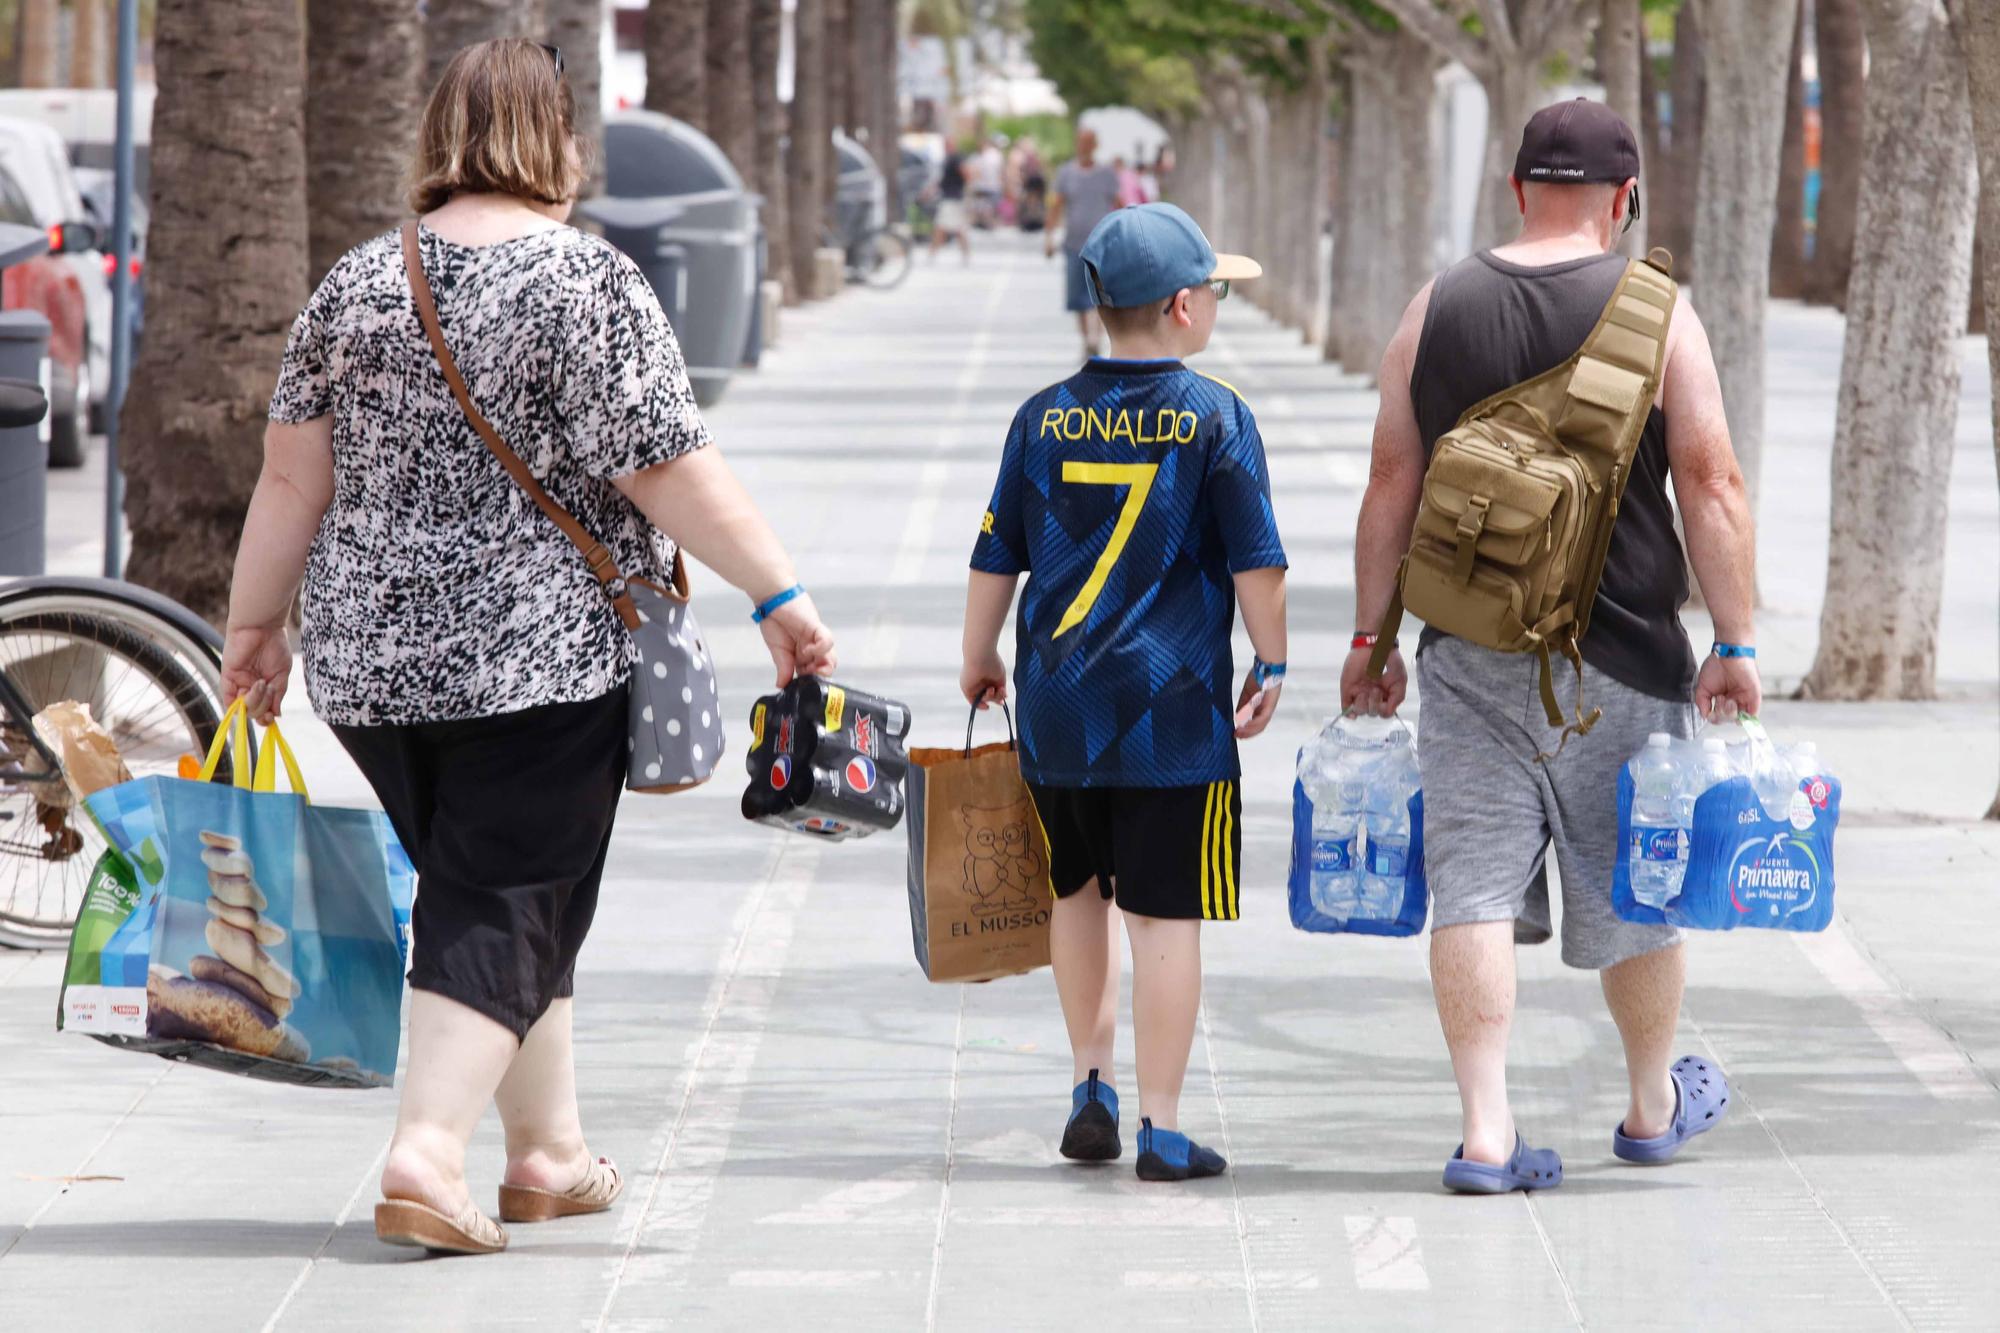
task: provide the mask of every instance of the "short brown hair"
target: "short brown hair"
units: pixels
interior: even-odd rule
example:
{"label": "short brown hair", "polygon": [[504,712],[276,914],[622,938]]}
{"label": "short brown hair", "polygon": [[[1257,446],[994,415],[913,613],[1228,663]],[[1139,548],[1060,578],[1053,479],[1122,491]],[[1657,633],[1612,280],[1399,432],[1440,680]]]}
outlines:
{"label": "short brown hair", "polygon": [[1167,320],[1172,301],[1170,296],[1140,306],[1126,307],[1099,306],[1096,311],[1108,333],[1121,337],[1142,336],[1152,331]]}
{"label": "short brown hair", "polygon": [[461,49],[446,67],[423,112],[408,201],[415,212],[426,213],[440,207],[456,193],[504,193],[548,205],[572,200],[588,174],[583,148],[576,140],[574,94],[558,73],[551,50],[525,39],[494,39]]}

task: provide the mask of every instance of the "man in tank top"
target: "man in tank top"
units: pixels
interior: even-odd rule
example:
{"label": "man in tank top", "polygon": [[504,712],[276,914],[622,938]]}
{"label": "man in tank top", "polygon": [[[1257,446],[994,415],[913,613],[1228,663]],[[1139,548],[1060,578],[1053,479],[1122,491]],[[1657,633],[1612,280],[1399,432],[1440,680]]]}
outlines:
{"label": "man in tank top", "polygon": [[[1610,885],[1617,849],[1616,774],[1653,731],[1688,736],[1698,713],[1726,719],[1757,710],[1762,696],[1754,658],[1754,525],[1733,453],[1709,341],[1684,292],[1671,325],[1661,389],[1645,424],[1582,650],[1586,693],[1604,712],[1596,729],[1561,748],[1538,700],[1538,662],[1425,630],[1418,651],[1426,867],[1433,898],[1432,968],[1435,994],[1462,1102],[1463,1142],[1445,1166],[1446,1185],[1469,1193],[1544,1188],[1561,1182],[1558,1153],[1528,1146],[1515,1127],[1507,1097],[1506,1056],[1515,996],[1515,944],[1545,942],[1552,933],[1546,862],[1552,848],[1562,884],[1562,960],[1597,972],[1626,1053],[1631,1099],[1611,1145],[1625,1161],[1661,1161],[1720,1119],[1728,1098],[1722,1074],[1703,1058],[1671,1059],[1686,964],[1676,929],[1623,922],[1612,911]],[[1342,705],[1388,714],[1402,702],[1408,674],[1398,653],[1379,682],[1367,679],[1366,663],[1411,535],[1430,449],[1475,402],[1564,362],[1584,344],[1626,266],[1612,249],[1638,207],[1638,154],[1631,128],[1605,106],[1581,99],[1542,109],[1527,123],[1512,179],[1524,222],[1516,240],[1451,266],[1413,298],[1383,358],[1371,474],[1356,533],[1357,634],[1343,671]],[[1718,645],[1698,666],[1679,618],[1689,558],[1714,622]],[[1688,536],[1685,558],[1674,524],[1669,482]]]}

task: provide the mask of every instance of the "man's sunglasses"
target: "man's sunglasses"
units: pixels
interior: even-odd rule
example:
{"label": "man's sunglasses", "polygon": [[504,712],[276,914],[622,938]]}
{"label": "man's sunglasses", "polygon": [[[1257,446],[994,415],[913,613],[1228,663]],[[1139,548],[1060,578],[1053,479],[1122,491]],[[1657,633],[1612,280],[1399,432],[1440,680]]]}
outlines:
{"label": "man's sunglasses", "polygon": [[560,81],[565,77],[565,62],[562,50],[559,46],[546,43],[535,43],[552,58],[556,78]]}

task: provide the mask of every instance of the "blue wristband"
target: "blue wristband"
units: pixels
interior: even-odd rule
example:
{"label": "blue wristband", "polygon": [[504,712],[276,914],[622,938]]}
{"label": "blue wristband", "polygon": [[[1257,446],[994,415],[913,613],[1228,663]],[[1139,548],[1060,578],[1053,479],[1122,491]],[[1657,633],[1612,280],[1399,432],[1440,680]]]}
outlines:
{"label": "blue wristband", "polygon": [[1725,659],[1755,659],[1757,654],[1754,646],[1715,642],[1712,651],[1714,656]]}
{"label": "blue wristband", "polygon": [[1286,662],[1268,663],[1259,658],[1254,658],[1252,671],[1253,676],[1260,688],[1275,680],[1282,680],[1286,674]]}
{"label": "blue wristband", "polygon": [[796,584],[775,595],[755,608],[752,617],[753,623],[761,624],[779,609],[803,595],[805,591],[801,585]]}

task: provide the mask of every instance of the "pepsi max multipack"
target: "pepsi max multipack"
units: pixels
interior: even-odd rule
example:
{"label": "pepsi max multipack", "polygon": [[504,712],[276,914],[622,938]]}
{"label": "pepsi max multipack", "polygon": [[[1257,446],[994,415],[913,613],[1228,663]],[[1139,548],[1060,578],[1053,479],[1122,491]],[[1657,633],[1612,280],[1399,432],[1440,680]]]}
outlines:
{"label": "pepsi max multipack", "polygon": [[752,742],[746,762],[750,779],[741,804],[745,819],[832,840],[844,840],[895,827],[904,812],[908,760],[904,743],[912,718],[906,705],[813,677],[801,677],[779,693],[758,699],[751,712]]}

